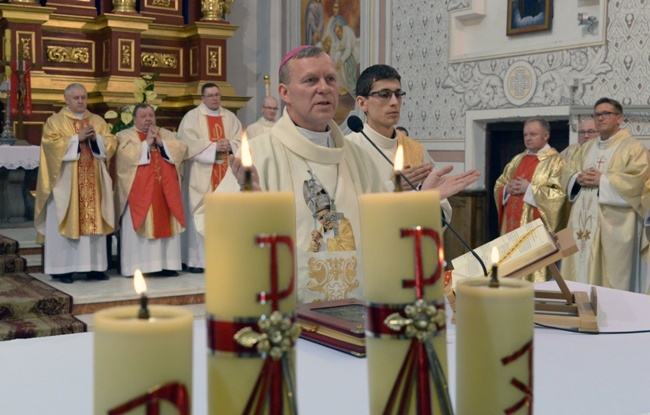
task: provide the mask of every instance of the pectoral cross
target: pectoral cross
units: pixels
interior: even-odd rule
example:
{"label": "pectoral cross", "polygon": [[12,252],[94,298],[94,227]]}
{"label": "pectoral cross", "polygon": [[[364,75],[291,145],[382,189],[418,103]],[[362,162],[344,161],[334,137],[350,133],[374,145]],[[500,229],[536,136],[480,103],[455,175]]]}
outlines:
{"label": "pectoral cross", "polygon": [[606,160],[604,156],[601,156],[597,161],[597,168],[600,172],[602,164],[604,164]]}

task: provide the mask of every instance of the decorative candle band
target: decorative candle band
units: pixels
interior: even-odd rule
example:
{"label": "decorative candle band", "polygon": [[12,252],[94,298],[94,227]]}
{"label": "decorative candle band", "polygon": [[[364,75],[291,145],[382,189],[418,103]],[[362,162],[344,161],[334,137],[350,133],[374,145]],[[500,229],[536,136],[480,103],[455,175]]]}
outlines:
{"label": "decorative candle band", "polygon": [[418,415],[433,415],[431,393],[431,378],[438,400],[442,415],[453,415],[453,410],[449,396],[447,379],[433,346],[430,341],[432,337],[442,334],[446,327],[446,316],[444,310],[444,303],[435,301],[430,304],[422,299],[418,299],[412,304],[369,304],[366,308],[366,333],[372,337],[410,339],[410,344],[393,386],[385,407],[384,414],[392,414],[395,409],[397,414],[407,414],[412,394],[415,393],[417,410]]}
{"label": "decorative candle band", "polygon": [[[411,316],[406,316],[406,311],[407,307],[413,306],[413,303],[393,304],[385,304],[369,303],[366,305],[365,322],[365,328],[366,336],[370,336],[376,338],[397,338],[404,339],[409,338],[407,331],[407,324],[405,324],[397,331],[385,324],[387,319],[397,313],[406,320]],[[444,302],[433,301],[430,305],[444,314]],[[446,329],[446,323],[443,319],[441,323],[436,322],[436,335]]]}
{"label": "decorative candle band", "polygon": [[160,401],[166,401],[172,404],[177,409],[179,415],[190,415],[190,397],[186,387],[182,383],[173,382],[152,389],[146,393],[108,411],[108,415],[123,415],[140,406],[146,405],[146,415],[160,415]]}
{"label": "decorative candle band", "polygon": [[[217,321],[212,315],[208,317],[208,346],[212,352],[221,351],[234,353],[238,356],[264,358],[263,364],[254,386],[250,394],[243,415],[261,415],[268,403],[268,414],[273,415],[282,415],[284,411],[284,401],[288,403],[289,414],[297,414],[293,373],[290,367],[288,353],[293,350],[294,344],[300,333],[300,328],[295,322],[295,316],[288,317],[279,312],[275,311],[268,317],[264,314],[258,319],[247,318],[231,322]],[[259,327],[259,332],[254,330],[253,325]]]}
{"label": "decorative candle band", "polygon": [[[257,358],[262,357],[262,354],[251,348],[243,345],[235,341],[235,335],[243,329],[248,329],[253,330],[259,323],[259,317],[252,317],[236,319],[235,321],[224,321],[216,320],[214,315],[207,315],[207,331],[208,349],[212,354],[225,353],[234,353],[237,357],[248,358]],[[291,323],[295,322],[295,315],[290,315]]]}

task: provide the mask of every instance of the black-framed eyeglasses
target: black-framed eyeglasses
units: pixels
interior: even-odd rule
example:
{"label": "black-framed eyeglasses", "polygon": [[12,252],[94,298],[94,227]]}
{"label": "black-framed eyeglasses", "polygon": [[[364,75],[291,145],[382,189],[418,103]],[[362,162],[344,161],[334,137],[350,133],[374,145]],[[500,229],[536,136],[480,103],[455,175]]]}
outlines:
{"label": "black-framed eyeglasses", "polygon": [[395,95],[396,99],[401,100],[406,94],[406,92],[400,89],[394,91],[387,89],[383,89],[383,90],[371,92],[367,96],[370,97],[374,96],[380,99],[381,100],[388,100],[393,96],[391,95]]}
{"label": "black-framed eyeglasses", "polygon": [[596,130],[591,129],[587,130],[579,130],[578,133],[580,135],[593,135],[598,133],[598,131]]}
{"label": "black-framed eyeglasses", "polygon": [[272,110],[276,111],[280,108],[276,107],[263,106],[261,107],[268,110]]}
{"label": "black-framed eyeglasses", "polygon": [[618,115],[621,113],[616,112],[605,111],[598,113],[594,113],[594,118],[603,117],[608,118],[613,115]]}

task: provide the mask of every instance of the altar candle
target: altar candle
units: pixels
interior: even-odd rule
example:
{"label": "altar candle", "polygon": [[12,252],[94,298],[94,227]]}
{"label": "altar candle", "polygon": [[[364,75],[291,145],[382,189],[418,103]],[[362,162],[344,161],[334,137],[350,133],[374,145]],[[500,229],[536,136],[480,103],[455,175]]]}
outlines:
{"label": "altar candle", "polygon": [[[500,278],[498,287],[491,287],[488,279],[479,278],[459,281],[456,290],[456,412],[460,414],[502,414],[520,405],[529,406],[530,410],[522,409],[515,413],[532,413],[532,400],[534,305],[534,292],[532,283],[516,279]],[[530,394],[525,393],[526,388],[530,388]]]}
{"label": "altar candle", "polygon": [[[365,279],[364,296],[366,302],[377,304],[412,304],[416,301],[415,288],[402,288],[403,280],[413,280],[415,273],[415,251],[413,238],[401,237],[401,230],[419,226],[440,232],[441,225],[439,193],[431,191],[413,192],[366,194],[360,197],[361,235],[361,246]],[[391,338],[376,338],[367,334],[366,341],[370,402],[370,413],[375,414],[383,413],[389,396],[410,345],[410,340]],[[437,248],[431,239],[423,238],[422,253],[423,268],[427,277],[433,273],[439,260]],[[444,372],[447,376],[446,333],[443,332],[431,340]],[[441,274],[437,283],[424,287],[424,299],[431,301],[436,300],[444,304],[443,293],[444,278]],[[439,408],[438,398],[434,391],[432,380],[430,391],[434,408]],[[415,397],[411,397],[410,414],[416,414]]]}
{"label": "altar candle", "polygon": [[[257,299],[262,292],[272,295],[269,247],[260,247],[255,242],[257,236],[264,235],[284,235],[295,239],[295,208],[293,192],[242,192],[226,194],[210,194],[205,196],[206,302],[206,314],[218,321],[230,322],[244,318],[258,319],[261,315],[271,315],[271,303],[261,304]],[[263,358],[239,357],[236,353],[218,352],[208,357],[208,380],[209,414],[242,414],[263,363]],[[286,290],[290,285],[295,262],[288,247],[277,245],[277,260],[278,290]],[[295,288],[293,294],[279,302],[279,311],[288,315],[293,314],[296,305]],[[217,331],[216,336],[225,335]]]}
{"label": "altar candle", "polygon": [[[191,395],[192,377],[192,332],[194,316],[191,311],[180,307],[160,305],[152,305],[148,307],[150,319],[138,319],[139,305],[108,308],[94,314],[94,414],[105,415],[112,409],[128,402],[152,389],[168,383],[177,382],[183,384]],[[180,412],[169,403],[164,401],[160,404],[161,414],[175,415]],[[128,414],[145,414],[145,407],[141,406]]]}

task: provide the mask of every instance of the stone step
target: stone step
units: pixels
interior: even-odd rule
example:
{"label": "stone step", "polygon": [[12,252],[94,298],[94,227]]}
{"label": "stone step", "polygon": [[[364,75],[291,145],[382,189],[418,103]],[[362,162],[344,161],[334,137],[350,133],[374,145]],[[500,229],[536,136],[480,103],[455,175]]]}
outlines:
{"label": "stone step", "polygon": [[[49,275],[41,273],[31,274],[36,278],[72,296],[73,300],[73,314],[78,315],[91,314],[101,309],[123,305],[132,305],[139,304],[139,296],[135,291],[132,278],[127,278],[116,274],[116,270],[112,269],[107,271],[110,280],[102,281],[88,281],[78,274],[75,274],[75,282],[71,284],[65,284],[53,279]],[[204,305],[205,280],[203,274],[193,274],[180,271],[178,277],[152,277],[146,278],[147,292],[150,304],[162,304],[184,306]]]}

